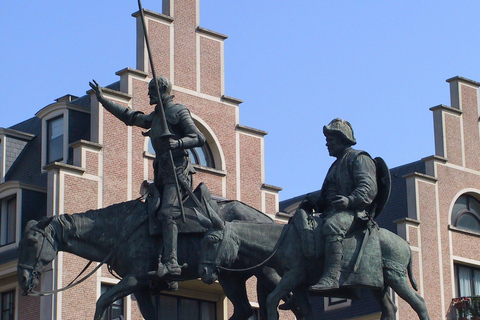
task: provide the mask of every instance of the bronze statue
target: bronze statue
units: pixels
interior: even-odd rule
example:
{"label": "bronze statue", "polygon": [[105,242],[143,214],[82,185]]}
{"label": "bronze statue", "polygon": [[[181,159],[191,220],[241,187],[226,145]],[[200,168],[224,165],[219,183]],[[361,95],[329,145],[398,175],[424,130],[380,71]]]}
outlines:
{"label": "bronze statue", "polygon": [[[158,217],[162,224],[164,251],[163,258],[160,254],[157,273],[160,278],[167,273],[174,275],[181,275],[181,268],[177,259],[177,245],[178,229],[175,220],[182,216],[181,200],[192,186],[192,175],[195,171],[190,160],[188,149],[204,146],[206,139],[196,126],[187,107],[181,104],[175,104],[171,94],[172,84],[167,78],[163,77],[156,78],[161,97],[160,102],[156,92],[156,85],[154,79],[150,81],[148,91],[150,99],[150,105],[156,105],[155,110],[148,115],[116,104],[104,97],[101,87],[94,81],[89,83],[96,95],[98,101],[111,113],[127,125],[139,127],[150,130],[145,134],[149,136],[156,154],[154,165],[154,184],[162,195],[161,206],[158,212]],[[171,136],[164,136],[165,129],[162,125],[159,109],[162,105],[167,125]],[[180,185],[180,198],[177,193],[176,178]],[[174,168],[172,168],[170,154],[173,158]]]}
{"label": "bronze statue", "polygon": [[374,160],[366,152],[350,148],[356,144],[353,130],[349,122],[338,118],[333,120],[323,128],[329,155],[336,158],[329,170],[320,193],[316,195],[312,194],[307,196],[306,202],[302,205],[302,209],[306,207],[313,207],[317,212],[321,212],[324,220],[322,232],[325,244],[325,254],[328,258],[325,262],[324,272],[319,282],[315,285],[315,289],[324,290],[339,288],[340,266],[343,254],[343,240],[353,225],[356,219],[367,220],[370,215],[371,206],[377,194],[377,187],[376,166]]}

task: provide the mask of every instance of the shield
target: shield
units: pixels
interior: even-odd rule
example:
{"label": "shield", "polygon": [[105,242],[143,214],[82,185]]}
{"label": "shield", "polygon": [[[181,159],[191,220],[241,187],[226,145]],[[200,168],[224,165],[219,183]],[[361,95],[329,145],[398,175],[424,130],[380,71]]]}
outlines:
{"label": "shield", "polygon": [[374,159],[376,166],[377,186],[378,188],[377,194],[373,202],[374,206],[373,207],[374,209],[372,213],[374,219],[381,213],[389,199],[391,190],[391,178],[389,169],[384,160],[380,157],[377,157]]}

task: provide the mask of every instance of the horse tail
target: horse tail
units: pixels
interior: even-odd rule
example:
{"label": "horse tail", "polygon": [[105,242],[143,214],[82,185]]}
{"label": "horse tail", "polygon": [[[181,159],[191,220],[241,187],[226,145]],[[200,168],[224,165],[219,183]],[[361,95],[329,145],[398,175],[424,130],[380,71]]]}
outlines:
{"label": "horse tail", "polygon": [[410,280],[410,282],[415,291],[418,291],[418,286],[415,278],[413,274],[412,267],[412,257],[413,259],[412,253],[410,248],[409,247],[410,254],[409,261],[407,267],[408,276]]}

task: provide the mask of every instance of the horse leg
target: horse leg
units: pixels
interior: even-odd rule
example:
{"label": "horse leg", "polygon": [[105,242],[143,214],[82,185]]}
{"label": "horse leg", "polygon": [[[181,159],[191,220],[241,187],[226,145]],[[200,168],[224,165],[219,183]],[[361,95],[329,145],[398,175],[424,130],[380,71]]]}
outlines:
{"label": "horse leg", "polygon": [[155,319],[156,315],[156,311],[155,306],[152,300],[152,296],[150,292],[147,288],[143,288],[134,292],[140,311],[144,319],[148,320],[153,319]]}
{"label": "horse leg", "polygon": [[388,286],[385,286],[383,289],[379,290],[372,290],[372,293],[380,305],[382,314],[380,320],[395,320],[395,316],[397,309],[397,308],[391,299],[391,298],[388,292]]}
{"label": "horse leg", "polygon": [[234,312],[232,316],[229,320],[247,320],[253,315],[253,311],[248,299],[246,291],[246,286],[245,282],[249,278],[243,275],[230,273],[225,276],[219,276],[218,280],[228,298],[232,303],[234,307]]}
{"label": "horse leg", "polygon": [[427,310],[426,306],[425,301],[422,297],[415,292],[408,282],[407,275],[399,273],[395,271],[386,269],[385,274],[386,283],[403,299],[415,310],[420,320],[430,320]]}
{"label": "horse leg", "polygon": [[[132,293],[138,289],[138,288],[146,285],[146,283],[140,283],[137,278],[132,275],[129,275],[125,277],[118,283],[109,290],[100,296],[96,304],[96,309],[94,317],[94,320],[101,320],[105,311],[113,302],[126,296]],[[145,320],[154,320],[154,318],[147,319]]]}
{"label": "horse leg", "polygon": [[301,268],[294,268],[285,273],[277,286],[267,298],[267,308],[268,320],[278,320],[278,315],[277,308],[279,303],[281,299],[291,292],[298,284],[305,281],[305,271]]}

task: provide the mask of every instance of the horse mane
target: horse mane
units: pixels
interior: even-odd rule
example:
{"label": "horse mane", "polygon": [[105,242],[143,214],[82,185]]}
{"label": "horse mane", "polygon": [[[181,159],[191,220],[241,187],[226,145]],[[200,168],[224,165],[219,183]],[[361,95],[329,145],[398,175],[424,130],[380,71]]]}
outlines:
{"label": "horse mane", "polygon": [[84,212],[60,215],[54,218],[60,225],[63,230],[62,233],[68,230],[75,237],[79,237],[81,232],[85,232],[85,230],[90,230],[96,227],[101,227],[106,230],[118,233],[123,225],[127,225],[132,219],[137,219],[147,214],[145,208],[145,204],[138,200],[132,200],[130,201],[113,204],[104,208],[88,210]]}

